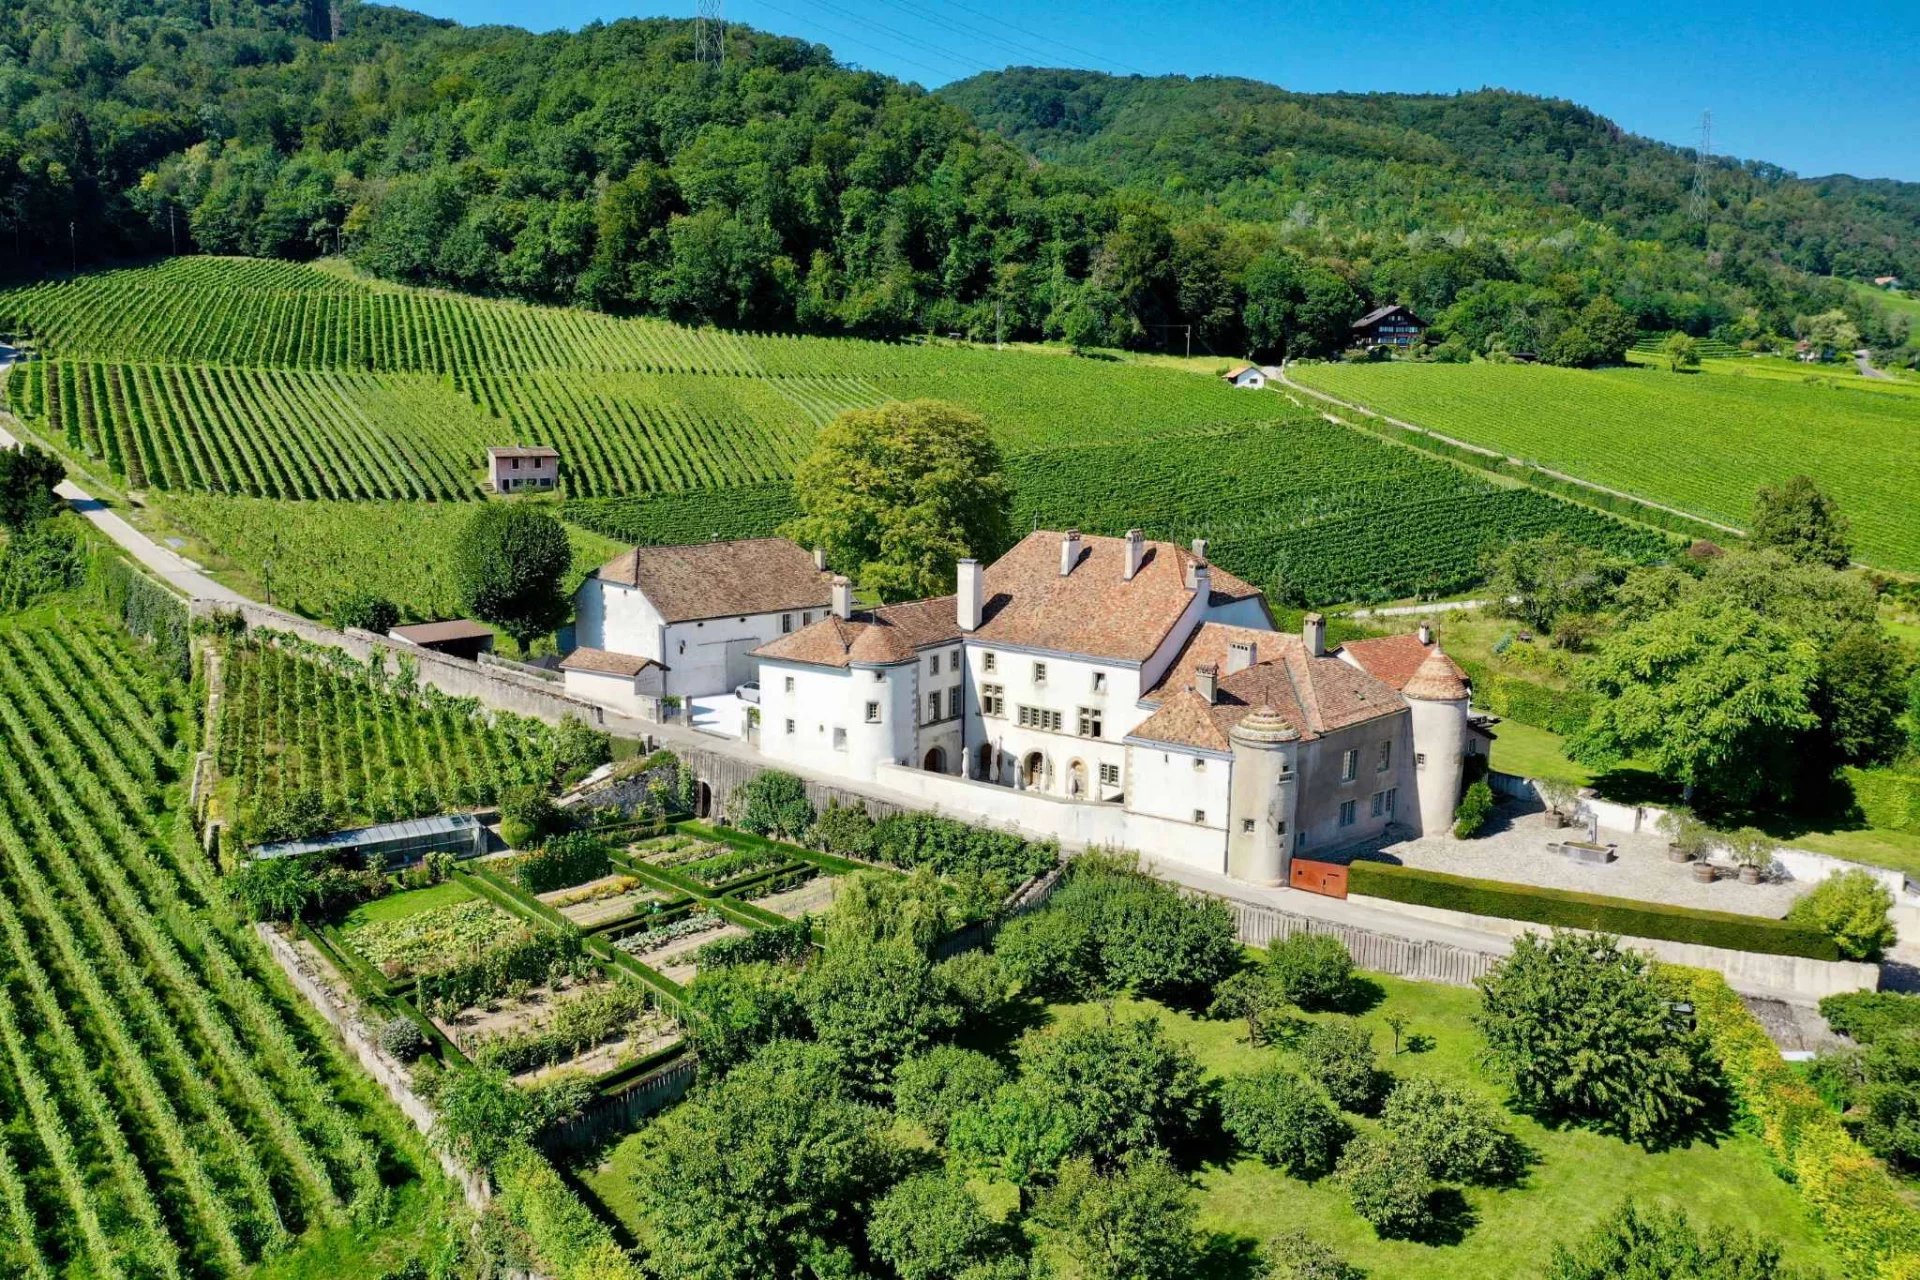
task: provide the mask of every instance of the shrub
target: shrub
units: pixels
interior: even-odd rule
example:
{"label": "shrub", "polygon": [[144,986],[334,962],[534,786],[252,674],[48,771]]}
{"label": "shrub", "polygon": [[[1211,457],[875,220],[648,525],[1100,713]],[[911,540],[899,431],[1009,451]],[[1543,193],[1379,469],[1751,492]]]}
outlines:
{"label": "shrub", "polygon": [[1338,1163],[1337,1177],[1349,1195],[1354,1209],[1383,1238],[1418,1238],[1432,1223],[1431,1197],[1434,1189],[1424,1159],[1410,1147],[1387,1138],[1364,1134],[1348,1144]]}
{"label": "shrub", "polygon": [[1290,1070],[1271,1065],[1253,1073],[1227,1078],[1221,1090],[1222,1127],[1242,1148],[1298,1178],[1313,1179],[1329,1171],[1347,1135],[1346,1126],[1318,1090]]}
{"label": "shrub", "polygon": [[496,1202],[503,1217],[524,1235],[543,1269],[560,1280],[641,1280],[642,1273],[615,1241],[607,1226],[574,1194],[549,1163],[528,1145],[516,1144],[491,1169],[498,1193]]}
{"label": "shrub", "polygon": [[1353,1019],[1340,1018],[1312,1024],[1301,1038],[1299,1052],[1312,1078],[1318,1081],[1336,1104],[1349,1111],[1364,1112],[1373,1102],[1377,1088],[1376,1061],[1369,1031]]}
{"label": "shrub", "polygon": [[548,840],[541,848],[516,860],[513,871],[516,882],[529,892],[537,894],[574,886],[607,875],[611,868],[606,844],[593,835],[581,832],[557,836]]}
{"label": "shrub", "polygon": [[612,759],[611,737],[607,732],[593,728],[577,716],[563,716],[548,738],[555,781],[564,785],[578,780]]}
{"label": "shrub", "polygon": [[1083,998],[1111,990],[1163,997],[1180,997],[1211,987],[1240,963],[1231,912],[1217,899],[1189,897],[1115,859],[1087,855],[1070,866],[1067,881],[1044,907],[1003,927],[994,946],[1013,975],[1036,994]]}
{"label": "shrub", "polygon": [[800,1037],[806,1032],[806,1021],[798,995],[799,973],[785,967],[766,964],[746,964],[700,969],[682,996],[682,1010],[703,1078],[721,1076],[771,1042]]}
{"label": "shrub", "polygon": [[972,950],[951,957],[935,965],[936,978],[962,1010],[965,1018],[975,1024],[990,1022],[1003,1012],[1014,993],[1014,984],[998,957],[988,951]]}
{"label": "shrub", "polygon": [[1339,939],[1329,934],[1296,933],[1269,948],[1264,967],[1286,999],[1305,1010],[1323,1010],[1344,1006],[1352,996],[1354,971],[1351,954]]}
{"label": "shrub", "polygon": [[1920,1033],[1902,1032],[1881,1037],[1859,1055],[1858,1068],[1862,1082],[1854,1090],[1853,1101],[1859,1117],[1858,1134],[1863,1146],[1908,1173],[1920,1170]]}
{"label": "shrub", "polygon": [[1461,877],[1396,865],[1361,861],[1349,867],[1350,892],[1468,913],[1592,931],[1823,960],[1839,959],[1838,946],[1829,938],[1807,926],[1734,913],[1695,910],[1596,895]]}
{"label": "shrub", "polygon": [[1529,933],[1516,940],[1512,953],[1477,981],[1483,1002],[1474,1020],[1487,1039],[1489,1064],[1510,1082],[1518,1103],[1547,1117],[1579,1121],[1649,1146],[1669,1139],[1692,1122],[1715,1088],[1715,1075],[1700,1037],[1675,1021],[1669,990],[1656,978],[1645,955],[1620,947],[1614,937],[1555,932],[1549,941]]}
{"label": "shrub", "polygon": [[1849,959],[1875,961],[1898,940],[1890,915],[1893,904],[1892,894],[1878,878],[1866,870],[1856,869],[1828,877],[1794,903],[1787,916],[1787,922],[1816,930],[1832,940],[1841,954]]}
{"label": "shrub", "polygon": [[859,859],[872,857],[874,824],[862,805],[843,806],[834,801],[815,820],[808,834],[808,842],[815,847],[840,856]]}
{"label": "shrub", "polygon": [[1043,1109],[1052,1108],[1068,1122],[1075,1154],[1087,1156],[1103,1167],[1110,1167],[1131,1154],[1179,1148],[1195,1135],[1203,1112],[1206,1091],[1202,1070],[1191,1050],[1167,1038],[1158,1019],[1149,1017],[1114,1023],[1092,1023],[1032,1032],[1018,1046],[1023,1085],[1031,1090]]}
{"label": "shrub", "polygon": [[753,930],[743,934],[717,939],[702,946],[696,954],[696,962],[702,969],[753,963],[784,963],[805,960],[813,954],[811,928],[808,921],[804,918]]}
{"label": "shrub", "polygon": [[1863,1044],[1870,1044],[1883,1035],[1911,1028],[1920,1028],[1920,996],[1878,991],[1858,991],[1825,997],[1819,1003],[1819,1010],[1833,1030]]}
{"label": "shrub", "polygon": [[1508,1181],[1519,1171],[1521,1155],[1518,1141],[1501,1127],[1497,1112],[1488,1102],[1453,1085],[1429,1079],[1414,1079],[1401,1082],[1388,1097],[1381,1117],[1382,1129],[1422,1157],[1430,1175],[1437,1180],[1487,1185]]}
{"label": "shrub", "polygon": [[430,1041],[426,1034],[413,1019],[403,1015],[396,1015],[383,1022],[378,1031],[378,1042],[382,1050],[400,1062],[411,1063],[423,1055],[429,1047]]}
{"label": "shrub", "polygon": [[500,797],[501,838],[511,848],[534,848],[544,842],[545,838],[563,825],[563,817],[544,789],[538,786],[528,785],[507,789]]}
{"label": "shrub", "polygon": [[1329,1248],[1297,1230],[1279,1234],[1263,1250],[1266,1264],[1265,1280],[1366,1280],[1365,1273],[1343,1260]]}
{"label": "shrub", "polygon": [[978,876],[989,882],[996,897],[1003,897],[1021,882],[1048,871],[1058,861],[1059,849],[1054,841],[1031,841],[1016,834],[977,827],[929,813],[908,812],[889,815],[873,826],[869,855],[874,860],[909,870],[925,866],[944,876]]}
{"label": "shrub", "polygon": [[947,1280],[966,1271],[973,1264],[986,1259],[998,1235],[966,1184],[948,1172],[917,1173],[896,1185],[874,1204],[866,1228],[874,1254],[887,1263],[900,1280]]}
{"label": "shrub", "polygon": [[759,774],[737,787],[730,800],[730,811],[734,816],[734,825],[752,834],[790,840],[802,839],[814,821],[815,812],[800,778],[785,772],[770,770]]}
{"label": "shrub", "polygon": [[1783,1265],[1778,1244],[1732,1228],[1714,1227],[1703,1237],[1695,1233],[1685,1214],[1677,1209],[1645,1208],[1628,1199],[1574,1244],[1557,1243],[1545,1280],[1613,1280],[1625,1276],[1656,1276],[1673,1280],[1814,1280],[1813,1274]]}
{"label": "shrub", "polygon": [[936,1142],[944,1142],[953,1117],[969,1109],[985,1105],[1006,1079],[1006,1073],[999,1063],[981,1052],[945,1044],[903,1061],[895,1072],[894,1103],[897,1113],[921,1125]]}
{"label": "shrub", "polygon": [[1494,799],[1491,789],[1483,778],[1468,786],[1456,809],[1453,831],[1455,838],[1466,839],[1477,835],[1485,826],[1494,811]]}
{"label": "shrub", "polygon": [[335,609],[335,620],[342,629],[360,629],[383,637],[398,624],[400,616],[397,606],[385,598],[369,592],[357,592],[344,599]]}

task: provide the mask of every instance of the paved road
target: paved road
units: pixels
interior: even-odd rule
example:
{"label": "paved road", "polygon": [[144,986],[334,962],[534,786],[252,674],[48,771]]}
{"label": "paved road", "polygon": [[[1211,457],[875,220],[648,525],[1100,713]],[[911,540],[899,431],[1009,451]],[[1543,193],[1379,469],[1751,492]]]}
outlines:
{"label": "paved road", "polygon": [[[155,575],[166,581],[190,599],[203,598],[231,604],[244,602],[246,598],[208,576],[196,565],[154,541],[118,515],[104,502],[87,493],[71,481],[63,481],[54,491],[79,514],[117,544],[129,552]],[[19,441],[0,424],[0,448],[14,448]]]}
{"label": "paved road", "polygon": [[1862,349],[1853,352],[1858,370],[1862,376],[1870,379],[1891,380],[1891,375],[1873,366],[1871,362],[1871,354],[1869,350]]}

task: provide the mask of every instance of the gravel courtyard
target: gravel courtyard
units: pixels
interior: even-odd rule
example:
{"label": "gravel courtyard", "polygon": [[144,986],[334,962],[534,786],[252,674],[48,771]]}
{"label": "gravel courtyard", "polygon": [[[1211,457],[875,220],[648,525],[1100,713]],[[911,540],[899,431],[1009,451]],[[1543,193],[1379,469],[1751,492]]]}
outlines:
{"label": "gravel courtyard", "polygon": [[1795,899],[1812,886],[1792,881],[1744,886],[1729,869],[1711,885],[1694,880],[1692,866],[1668,861],[1665,836],[1652,832],[1627,834],[1602,830],[1601,843],[1617,843],[1616,860],[1605,864],[1586,864],[1547,849],[1548,843],[1587,839],[1584,825],[1555,830],[1545,826],[1541,813],[1503,804],[1485,834],[1470,840],[1454,840],[1451,836],[1427,837],[1383,845],[1378,851],[1360,854],[1355,860],[1387,861],[1438,872],[1696,908],[1778,918],[1785,914]]}

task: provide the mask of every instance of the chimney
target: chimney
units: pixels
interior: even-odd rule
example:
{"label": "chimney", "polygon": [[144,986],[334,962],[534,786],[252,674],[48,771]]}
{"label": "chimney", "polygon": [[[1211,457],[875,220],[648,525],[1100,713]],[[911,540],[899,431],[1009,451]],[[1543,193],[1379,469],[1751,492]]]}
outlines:
{"label": "chimney", "polygon": [[1217,703],[1218,683],[1218,670],[1214,664],[1204,664],[1197,667],[1195,673],[1195,690],[1203,700],[1209,704]]}
{"label": "chimney", "polygon": [[1326,656],[1325,641],[1326,626],[1324,616],[1317,612],[1309,612],[1304,616],[1302,634],[1309,656],[1318,658]]}
{"label": "chimney", "polygon": [[957,626],[964,632],[974,632],[982,621],[984,598],[983,569],[978,559],[968,558],[959,561],[957,567]]}
{"label": "chimney", "polygon": [[1197,589],[1199,578],[1208,574],[1207,549],[1207,540],[1203,538],[1195,538],[1191,545],[1192,557],[1188,562],[1185,577],[1185,585],[1190,589]]}
{"label": "chimney", "polygon": [[1068,529],[1063,536],[1061,544],[1060,576],[1069,576],[1078,561],[1081,546],[1081,537],[1078,529]]}
{"label": "chimney", "polygon": [[1231,675],[1249,668],[1257,663],[1257,641],[1234,641],[1229,644],[1227,655],[1225,675]]}
{"label": "chimney", "polygon": [[812,551],[814,563],[817,571],[825,571],[827,564],[825,548],[821,546],[815,546]]}
{"label": "chimney", "polygon": [[1127,530],[1125,544],[1124,580],[1130,581],[1137,575],[1142,563],[1144,552],[1144,538],[1142,530],[1136,528]]}
{"label": "chimney", "polygon": [[1429,646],[1433,644],[1433,633],[1431,625],[1423,620],[1418,627],[1417,634],[1420,645]]}
{"label": "chimney", "polygon": [[850,580],[845,575],[835,575],[831,585],[831,608],[834,615],[843,620],[849,619],[852,611],[852,588]]}
{"label": "chimney", "polygon": [[1191,550],[1194,557],[1203,563],[1208,561],[1208,540],[1204,538],[1194,538],[1191,544]]}

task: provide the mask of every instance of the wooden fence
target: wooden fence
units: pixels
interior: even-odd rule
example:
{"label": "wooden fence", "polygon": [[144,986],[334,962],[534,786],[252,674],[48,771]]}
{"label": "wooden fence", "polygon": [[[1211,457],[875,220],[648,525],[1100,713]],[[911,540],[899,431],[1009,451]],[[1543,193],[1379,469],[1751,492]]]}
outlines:
{"label": "wooden fence", "polygon": [[572,1149],[592,1145],[610,1132],[629,1130],[635,1121],[658,1111],[678,1100],[690,1089],[697,1076],[697,1057],[689,1052],[611,1094],[601,1096],[587,1106],[579,1117],[553,1128],[541,1136],[541,1145],[550,1156]]}
{"label": "wooden fence", "polygon": [[1234,916],[1237,938],[1247,945],[1263,947],[1298,933],[1324,933],[1338,938],[1350,950],[1357,968],[1417,980],[1467,987],[1502,960],[1501,953],[1480,951],[1433,941],[1418,941],[1283,911],[1271,906],[1227,898],[1223,899]]}

